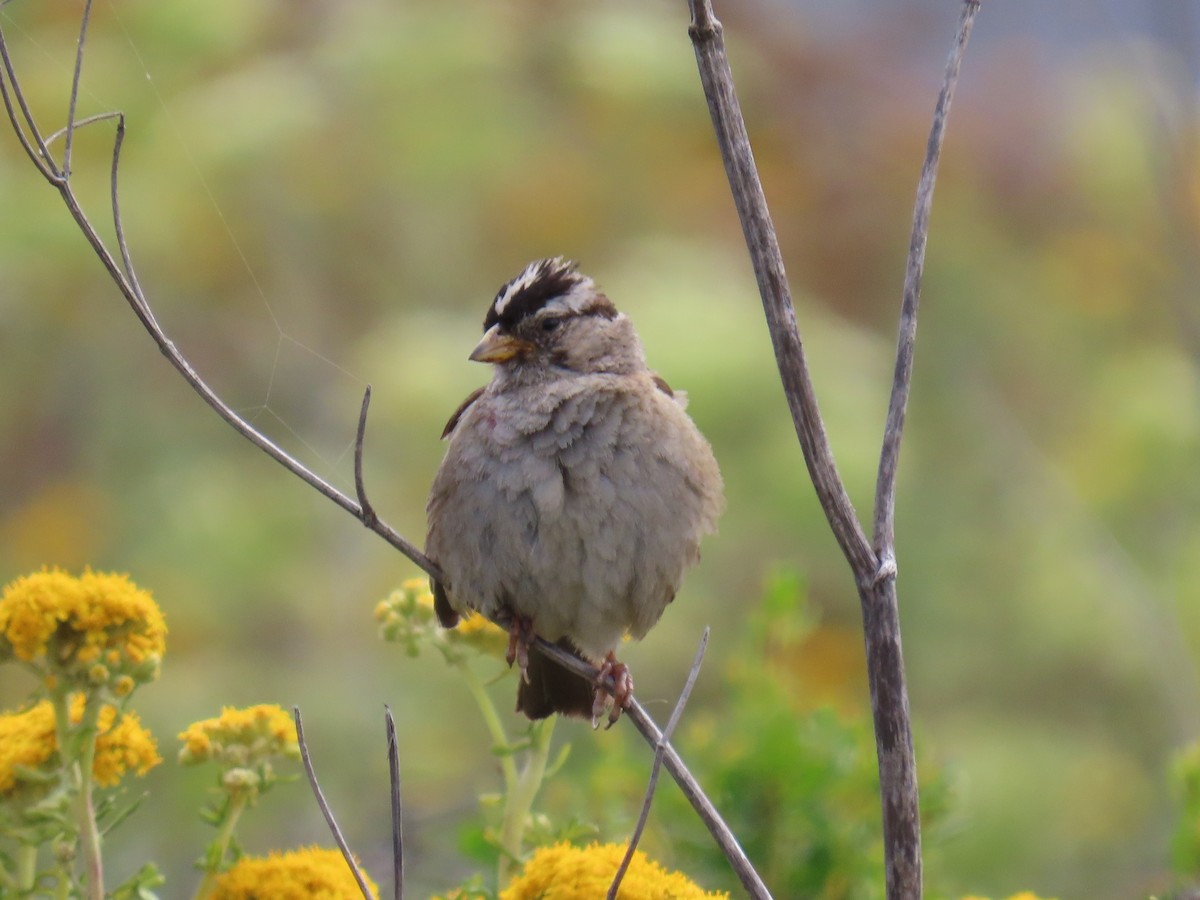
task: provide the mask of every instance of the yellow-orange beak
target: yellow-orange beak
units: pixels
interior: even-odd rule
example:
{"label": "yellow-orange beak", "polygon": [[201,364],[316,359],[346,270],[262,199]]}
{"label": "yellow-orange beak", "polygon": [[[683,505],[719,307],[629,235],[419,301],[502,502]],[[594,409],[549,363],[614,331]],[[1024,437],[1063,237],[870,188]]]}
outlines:
{"label": "yellow-orange beak", "polygon": [[500,332],[498,324],[492,326],[484,335],[482,339],[469,356],[470,361],[493,363],[499,363],[506,362],[518,356],[523,355],[532,349],[527,342]]}

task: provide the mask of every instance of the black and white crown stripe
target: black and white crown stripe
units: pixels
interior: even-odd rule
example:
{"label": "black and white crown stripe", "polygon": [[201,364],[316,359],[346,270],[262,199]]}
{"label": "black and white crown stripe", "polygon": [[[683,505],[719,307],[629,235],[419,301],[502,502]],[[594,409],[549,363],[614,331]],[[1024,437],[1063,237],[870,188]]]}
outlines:
{"label": "black and white crown stripe", "polygon": [[578,271],[576,262],[560,257],[533,261],[519,274],[501,288],[492,302],[484,321],[484,331],[499,323],[503,329],[511,329],[517,322],[542,310],[558,311],[564,314],[598,312],[611,318],[617,313],[607,298],[597,292],[593,280]]}

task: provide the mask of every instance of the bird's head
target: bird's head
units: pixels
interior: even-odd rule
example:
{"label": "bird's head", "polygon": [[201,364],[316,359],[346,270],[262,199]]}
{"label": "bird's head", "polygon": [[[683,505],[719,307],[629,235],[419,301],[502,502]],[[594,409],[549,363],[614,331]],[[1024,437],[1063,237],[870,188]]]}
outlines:
{"label": "bird's head", "polygon": [[517,276],[502,286],[490,305],[484,321],[484,336],[471,354],[470,360],[492,363],[504,369],[555,369],[581,373],[629,373],[645,366],[642,349],[630,322],[595,285],[591,278],[579,272],[575,263],[560,257],[533,261]]}

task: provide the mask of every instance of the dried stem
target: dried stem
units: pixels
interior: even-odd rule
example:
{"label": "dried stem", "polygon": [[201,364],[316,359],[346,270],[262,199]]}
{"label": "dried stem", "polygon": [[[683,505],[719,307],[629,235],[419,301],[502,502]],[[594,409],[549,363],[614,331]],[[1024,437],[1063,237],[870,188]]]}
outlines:
{"label": "dried stem", "polygon": [[302,718],[299,707],[293,707],[293,712],[298,744],[301,754],[303,765],[319,807],[335,840],[360,889],[365,900],[373,900],[373,896],[331,810],[320,787],[310,756],[303,730]]}
{"label": "dried stem", "polygon": [[360,510],[360,517],[365,525],[371,527],[379,521],[376,513],[367,496],[363,471],[363,451],[367,418],[371,396],[371,386],[368,384],[364,392],[356,434],[354,457],[355,488]]}
{"label": "dried stem", "polygon": [[[367,501],[362,478],[362,449],[365,433],[369,388],[360,413],[355,452],[357,503],[304,466],[231,409],[201,377],[160,327],[139,285],[127,245],[118,200],[117,177],[125,127],[124,118],[119,112],[106,115],[117,120],[113,152],[110,201],[121,263],[114,258],[79,203],[70,182],[60,172],[31,113],[12,64],[4,29],[0,26],[0,92],[10,124],[34,166],[59,193],[78,228],[153,341],[174,368],[213,411],[233,429],[312,488],[355,517],[436,580],[443,577],[438,566],[378,516]],[[651,747],[662,750],[662,763],[679,785],[753,897],[762,899],[770,896],[730,830],[681,759],[635,699],[627,709],[627,717]],[[598,670],[557,647],[538,638],[538,645],[544,654],[572,670],[595,680]],[[94,117],[66,126],[68,138],[73,128],[105,117]],[[73,97],[78,91],[78,81],[73,82]],[[313,777],[314,792],[320,793]]]}
{"label": "dried stem", "polygon": [[920,184],[902,306],[896,370],[881,457],[875,521],[875,547],[871,546],[847,495],[830,450],[805,358],[777,239],[758,176],[724,46],[722,26],[713,13],[711,0],[689,0],[692,16],[689,32],[725,169],[756,276],[782,382],[806,464],[828,522],[853,571],[860,599],[880,777],[887,894],[890,900],[921,897],[922,888],[919,802],[895,583],[894,524],[895,471],[910,384],[920,282],[936,168],[950,102],[966,42],[980,0],[966,0],[939,101]]}
{"label": "dried stem", "polygon": [[876,491],[874,522],[874,549],[882,563],[881,572],[886,575],[885,569],[895,570],[894,523],[896,481],[899,453],[911,383],[921,285],[932,202],[947,120],[963,57],[980,0],[965,0],[961,17],[935,109],[924,162],[919,180],[904,282],[893,384],[883,439]]}
{"label": "dried stem", "polygon": [[711,630],[706,626],[703,633],[689,673],[673,711],[662,734],[662,738],[655,749],[655,755],[641,811],[624,856],[607,894],[607,900],[616,900],[619,888],[631,862],[647,822],[663,759],[664,750],[680,719],[698,676]]}
{"label": "dried stem", "polygon": [[388,755],[392,828],[393,856],[393,879],[395,900],[402,900],[404,891],[403,841],[402,836],[402,809],[398,744],[396,733],[395,724],[390,707],[385,706],[385,721]]}
{"label": "dried stem", "polygon": [[92,0],[86,0],[82,14],[73,75],[69,99],[65,145],[62,168],[62,177],[67,180],[70,176],[74,133],[76,126],[76,113],[87,33],[92,5]]}
{"label": "dried stem", "polygon": [[745,239],[749,251],[789,408],[807,467],[832,530],[855,572],[875,572],[875,559],[835,465],[803,349],[776,233],[769,213],[733,81],[724,45],[722,24],[715,17],[709,0],[689,0],[693,16],[689,32],[694,46],[700,76]]}

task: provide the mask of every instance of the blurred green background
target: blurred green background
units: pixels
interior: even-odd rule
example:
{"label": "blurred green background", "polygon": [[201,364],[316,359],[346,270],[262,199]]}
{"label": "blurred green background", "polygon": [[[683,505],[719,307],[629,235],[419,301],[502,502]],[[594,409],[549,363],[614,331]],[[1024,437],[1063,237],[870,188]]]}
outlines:
{"label": "blurred green background", "polygon": [[[796,710],[830,704],[851,721],[867,704],[854,586],[812,494],[788,416],[695,70],[682,2],[523,0],[291,2],[121,0],[96,6],[79,112],[126,111],[122,204],[134,259],[161,323],[218,393],[325,478],[351,493],[353,432],[364,385],[375,388],[364,461],[371,498],[382,517],[420,544],[425,492],[442,453],[437,437],[448,414],[488,373],[466,359],[494,290],[533,257],[574,256],[637,325],[654,368],[691,396],[690,411],[712,442],[726,477],[729,510],[678,600],[644,645],[627,649],[643,703],[665,719],[704,623],[715,632],[690,716],[709,725],[682,739],[684,755],[729,738],[714,715],[752,644],[743,628],[780,565],[799,573],[815,623],[790,663],[808,674]],[[1072,8],[1022,21],[1010,4],[984,5],[954,110],[932,220],[913,397],[902,458],[897,527],[904,642],[921,764],[945,779],[944,821],[928,833],[927,881],[945,891],[1127,898],[1169,885],[1169,758],[1200,726],[1200,396],[1200,167],[1196,54],[1152,32],[1089,17],[1085,37],[1063,46]],[[435,658],[412,660],[377,638],[372,605],[416,568],[226,428],[165,364],[11,134],[0,138],[0,569],[4,582],[45,564],[123,570],[158,597],[171,630],[163,677],[136,704],[169,760],[146,780],[152,797],[114,843],[113,870],[156,858],[181,896],[207,832],[197,817],[205,778],[174,766],[175,732],[227,704],[300,704],[319,774],[350,841],[379,876],[386,871],[388,828],[382,705],[399,718],[411,875],[416,893],[452,885],[474,865],[459,852],[460,830],[495,779],[484,730],[466,693]],[[860,512],[870,510],[915,183],[958,4],[897,4],[831,20],[799,5],[744,0],[720,10],[834,451]],[[47,131],[63,123],[80,4],[20,1],[0,11],[24,85]],[[252,851],[329,839],[303,786],[273,795],[243,832]],[[632,733],[563,725],[576,764],[601,786],[608,757],[640,760]],[[96,222],[105,222],[110,126],[77,135],[76,182]],[[641,774],[621,765],[628,794],[575,814],[623,829],[636,816]],[[13,706],[30,686],[6,669],[0,701]],[[671,853],[667,822],[658,821],[660,855]],[[868,805],[859,817],[873,835],[879,811]]]}

